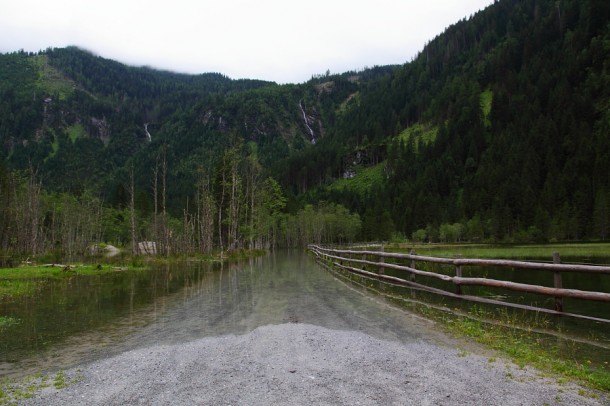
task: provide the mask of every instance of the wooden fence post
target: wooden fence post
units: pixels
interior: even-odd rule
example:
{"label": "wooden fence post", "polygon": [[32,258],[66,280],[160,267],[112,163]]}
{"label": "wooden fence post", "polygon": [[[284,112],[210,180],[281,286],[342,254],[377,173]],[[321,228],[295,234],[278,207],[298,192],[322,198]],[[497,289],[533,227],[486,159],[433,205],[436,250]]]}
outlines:
{"label": "wooden fence post", "polygon": [[[380,275],[384,275],[385,271],[385,270],[381,265],[378,270],[378,274]],[[385,257],[381,256],[380,255],[379,260],[380,263],[384,263],[385,261]],[[384,247],[385,246],[381,245],[380,252],[384,252]]]}
{"label": "wooden fence post", "polygon": [[[463,276],[462,273],[462,267],[461,265],[457,265],[455,269],[456,273],[456,277],[460,278]],[[461,295],[462,293],[462,289],[460,284],[456,284],[456,294]],[[462,258],[462,255],[457,255],[457,258]]]}
{"label": "wooden fence post", "polygon": [[[558,289],[562,289],[562,276],[560,271],[554,271],[554,287]],[[563,313],[563,299],[560,297],[555,297],[555,310]],[[552,255],[554,264],[561,264],[560,256],[559,252],[554,252]]]}
{"label": "wooden fence post", "polygon": [[[411,259],[410,267],[413,269],[416,269],[416,261],[413,259]],[[411,273],[410,276],[410,280],[411,282],[415,282],[416,277],[414,273]],[[410,250],[410,255],[416,255],[416,251],[413,249]]]}

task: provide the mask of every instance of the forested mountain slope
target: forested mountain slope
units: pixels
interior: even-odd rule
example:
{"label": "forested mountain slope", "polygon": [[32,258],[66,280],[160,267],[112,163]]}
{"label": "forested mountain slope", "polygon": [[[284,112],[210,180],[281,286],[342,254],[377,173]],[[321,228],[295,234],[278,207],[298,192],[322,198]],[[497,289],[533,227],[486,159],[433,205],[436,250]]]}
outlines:
{"label": "forested mountain slope", "polygon": [[356,193],[350,188],[325,187],[310,194],[312,199],[329,199],[343,203],[363,216],[365,238],[390,238],[392,228],[406,236],[420,239],[519,240],[524,241],[558,239],[605,238],[609,230],[610,122],[610,3],[602,1],[499,1],[469,19],[458,22],[429,43],[416,58],[391,75],[363,89],[356,103],[341,116],[327,138],[336,159],[327,166],[312,165],[303,170],[304,161],[294,160],[288,166],[286,184],[296,177],[295,190],[318,185],[328,175],[345,172],[346,145],[357,145],[373,163],[384,161],[385,180],[370,185],[368,194]]}
{"label": "forested mountain slope", "polygon": [[[45,185],[54,190],[78,192],[85,188],[112,187],[112,180],[133,156],[138,174],[153,164],[152,156],[164,145],[174,168],[186,165],[183,170],[191,173],[195,169],[188,161],[206,166],[213,166],[224,149],[236,139],[257,144],[262,165],[286,156],[290,151],[303,148],[324,136],[325,128],[333,124],[336,106],[359,88],[357,76],[350,74],[322,77],[302,85],[284,85],[254,80],[232,80],[220,74],[185,75],[126,66],[73,47],[62,49],[51,49],[37,54],[15,53],[0,56],[0,92],[2,99],[0,110],[0,140],[3,156],[11,167],[23,169],[32,164],[40,171]],[[379,68],[379,74],[392,68]],[[66,173],[72,174],[67,178],[59,175]],[[173,195],[181,195],[182,191],[174,191]],[[369,76],[378,74],[371,70]]]}
{"label": "forested mountain slope", "polygon": [[[237,247],[255,244],[256,228],[265,222],[265,241],[292,243],[299,239],[326,240],[412,238],[419,240],[523,241],[606,238],[610,225],[610,75],[610,4],[601,0],[501,1],[453,25],[428,43],[412,61],[401,66],[380,67],[336,75],[320,75],[303,84],[282,85],[254,80],[232,80],[220,74],[186,75],[125,66],[72,47],[33,54],[18,52],[0,56],[0,156],[8,169],[1,172],[25,188],[28,183],[15,171],[27,171],[47,192],[64,192],[76,199],[93,194],[112,215],[101,222],[98,240],[159,238],[158,216],[163,215],[163,225],[202,244],[204,216],[210,245]],[[316,236],[298,231],[297,223],[315,227],[314,217],[322,222]],[[127,207],[133,207],[139,220],[137,234],[127,222]],[[0,228],[12,225],[7,210],[0,217]],[[49,217],[41,212],[38,222],[48,225]],[[272,195],[282,204],[272,208]],[[261,217],[273,215],[272,225]],[[9,203],[16,204],[16,191]]]}
{"label": "forested mountain slope", "polygon": [[[33,235],[58,234],[49,229],[58,226],[60,215],[71,216],[63,198],[84,205],[83,213],[101,204],[105,210],[96,211],[94,228],[85,233],[95,235],[82,239],[81,249],[86,246],[85,241],[94,238],[126,243],[130,239],[159,239],[160,233],[167,238],[171,227],[176,228],[174,236],[185,231],[179,224],[191,215],[201,234],[204,226],[200,211],[206,205],[207,252],[213,246],[239,247],[270,244],[269,230],[261,231],[258,207],[264,201],[277,218],[281,213],[270,206],[284,200],[279,194],[273,203],[269,196],[281,192],[272,177],[272,166],[295,151],[315,148],[316,143],[325,137],[326,129],[333,125],[341,105],[357,92],[363,82],[391,73],[395,67],[381,67],[359,72],[319,76],[302,85],[283,85],[253,80],[232,80],[220,74],[184,75],[126,66],[72,47],[64,49],[51,49],[35,54],[17,52],[0,56],[0,131],[1,157],[8,170],[0,167],[0,192],[4,206],[0,213],[1,245],[8,248],[12,229],[17,230],[26,249]],[[129,224],[134,214],[126,212],[128,207],[134,208],[137,225]],[[33,207],[35,213],[25,214],[24,206]],[[352,228],[352,239],[358,232],[358,227]],[[27,202],[29,196],[43,201]],[[32,223],[22,229],[17,223]]]}

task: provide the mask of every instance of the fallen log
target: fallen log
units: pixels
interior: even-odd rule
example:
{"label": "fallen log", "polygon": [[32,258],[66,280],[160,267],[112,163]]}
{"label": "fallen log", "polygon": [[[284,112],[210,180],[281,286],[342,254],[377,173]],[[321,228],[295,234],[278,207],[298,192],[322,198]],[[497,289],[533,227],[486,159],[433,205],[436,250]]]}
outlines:
{"label": "fallen log", "polygon": [[78,265],[73,265],[55,264],[45,264],[40,266],[45,267],[50,267],[63,268],[61,269],[65,272],[70,272],[76,270],[74,269],[78,267]]}
{"label": "fallen log", "polygon": [[126,267],[113,267],[114,270],[122,271],[126,271],[129,269]]}

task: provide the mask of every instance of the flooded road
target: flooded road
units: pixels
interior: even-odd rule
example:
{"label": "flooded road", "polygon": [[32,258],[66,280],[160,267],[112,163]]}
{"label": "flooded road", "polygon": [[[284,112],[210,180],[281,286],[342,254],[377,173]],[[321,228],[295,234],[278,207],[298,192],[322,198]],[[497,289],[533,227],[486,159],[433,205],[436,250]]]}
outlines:
{"label": "flooded road", "polygon": [[214,265],[199,263],[176,265],[144,272],[126,273],[97,278],[76,277],[66,281],[50,282],[35,299],[28,299],[18,303],[0,303],[0,314],[18,319],[20,323],[0,331],[0,375],[13,377],[67,368],[86,362],[108,357],[129,350],[164,344],[184,343],[206,337],[248,333],[261,326],[291,323],[304,323],[332,329],[360,331],[377,338],[406,342],[425,337],[432,340],[439,335],[430,330],[430,322],[396,309],[379,298],[347,285],[319,267],[311,256],[301,251],[281,251],[239,263]]}

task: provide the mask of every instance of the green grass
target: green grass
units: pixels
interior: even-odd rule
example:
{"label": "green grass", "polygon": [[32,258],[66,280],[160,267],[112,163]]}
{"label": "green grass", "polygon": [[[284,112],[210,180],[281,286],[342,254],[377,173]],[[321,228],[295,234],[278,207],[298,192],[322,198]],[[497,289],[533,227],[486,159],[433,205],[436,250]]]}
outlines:
{"label": "green grass", "polygon": [[490,114],[492,105],[493,97],[493,92],[489,89],[483,92],[482,92],[480,97],[484,123],[486,127],[491,127],[491,123]]}
{"label": "green grass", "polygon": [[610,243],[588,243],[554,244],[528,245],[498,245],[476,244],[406,244],[402,243],[393,245],[392,248],[402,252],[408,252],[413,248],[419,255],[429,255],[447,257],[452,257],[460,255],[466,258],[486,258],[509,259],[547,259],[551,261],[553,252],[559,252],[562,257],[576,257],[587,259],[595,260],[596,258],[603,259],[610,257]]}
{"label": "green grass", "polygon": [[[507,356],[518,365],[522,367],[529,365],[533,366],[544,373],[560,379],[576,380],[587,387],[610,392],[610,368],[607,364],[593,367],[591,360],[579,361],[569,354],[565,354],[566,348],[561,348],[564,353],[560,353],[559,346],[545,346],[541,343],[545,341],[541,334],[536,334],[520,328],[510,328],[511,324],[519,324],[522,320],[515,320],[514,316],[501,321],[503,325],[495,324],[443,312],[439,312],[431,318],[442,321],[443,325],[451,332],[459,336],[467,337]],[[496,319],[498,315],[482,314],[480,310],[474,310],[479,318]],[[427,312],[429,317],[432,312]]]}
{"label": "green grass", "polygon": [[71,379],[61,370],[57,372],[49,375],[37,374],[25,377],[21,379],[12,381],[7,379],[0,380],[0,405],[13,405],[23,400],[32,398],[36,392],[48,387],[52,386],[57,390],[62,390],[80,381],[83,376],[77,376]]}
{"label": "green grass", "polygon": [[58,95],[60,100],[66,100],[74,91],[74,83],[65,77],[48,63],[48,57],[45,55],[39,55],[32,58],[33,64],[39,71],[39,77],[36,85],[40,90],[49,95]]}
{"label": "green grass", "polygon": [[[77,139],[82,138],[86,135],[86,131],[82,124],[74,124],[66,129],[67,134],[72,143],[75,143]],[[52,158],[56,155],[60,148],[58,135],[53,131],[50,127],[48,130],[51,134],[52,137],[51,150],[45,160]]]}
{"label": "green grass", "polygon": [[45,163],[49,158],[53,158],[57,153],[59,149],[59,139],[57,135],[53,129],[51,128],[46,129],[48,130],[50,134],[52,139],[51,148],[51,150],[48,155],[45,159]]}
{"label": "green grass", "polygon": [[264,255],[268,252],[267,250],[255,249],[250,250],[244,249],[239,249],[235,250],[227,250],[223,252],[217,251],[207,254],[182,254],[166,256],[160,255],[153,255],[147,256],[143,255],[123,257],[123,261],[127,260],[131,265],[135,267],[154,266],[174,264],[185,261],[190,262],[210,262],[239,261]]}
{"label": "green grass", "polygon": [[20,297],[35,296],[38,291],[50,280],[57,280],[71,277],[77,275],[101,275],[128,270],[142,270],[146,267],[131,267],[104,265],[72,265],[66,268],[56,267],[32,266],[25,266],[13,268],[0,268],[0,300],[13,300]]}
{"label": "green grass", "polygon": [[80,124],[74,124],[66,129],[68,135],[72,143],[73,143],[78,139],[83,137],[86,133],[84,127]]}
{"label": "green grass", "polygon": [[32,296],[36,293],[37,289],[36,284],[31,281],[27,280],[0,280],[0,301],[11,298]]}
{"label": "green grass", "polygon": [[1,316],[0,314],[0,332],[12,326],[18,325],[21,321],[18,319],[13,317],[7,316]]}
{"label": "green grass", "polygon": [[53,384],[56,389],[59,390],[66,388],[69,384],[63,371],[58,371],[53,379]]}
{"label": "green grass", "polygon": [[[453,335],[475,341],[510,359],[520,367],[533,366],[546,376],[562,382],[577,381],[586,388],[583,392],[584,396],[597,397],[595,389],[610,393],[610,365],[607,350],[595,346],[594,342],[606,342],[592,330],[586,331],[582,341],[564,324],[557,325],[554,319],[537,313],[521,312],[503,308],[490,309],[477,305],[447,305],[444,300],[437,304],[425,302],[423,298],[414,301],[409,291],[397,288],[389,290],[385,284],[382,290],[377,282],[351,275],[347,278],[374,292],[385,296],[399,305],[437,322]],[[526,245],[503,246],[479,244],[460,245],[456,244],[394,244],[386,246],[386,251],[407,252],[412,248],[422,255],[452,257],[459,255],[470,258],[503,258],[518,259],[531,258],[551,260],[551,254],[556,251],[567,257],[590,259],[594,262],[606,262],[610,255],[610,243],[575,243],[570,244]],[[487,358],[491,364],[497,360],[494,354]],[[455,306],[462,308],[449,308]]]}
{"label": "green grass", "polygon": [[122,267],[115,267],[107,265],[76,265],[68,264],[68,268],[44,266],[24,266],[13,268],[0,268],[0,280],[19,280],[42,279],[61,279],[75,275],[98,275],[116,272],[125,269],[116,269]]}
{"label": "green grass", "polygon": [[360,92],[356,92],[351,94],[341,103],[341,104],[337,110],[337,113],[342,114],[340,113],[344,113],[347,109],[347,106],[354,100],[357,104],[360,96]]}
{"label": "green grass", "polygon": [[366,194],[375,184],[379,184],[383,181],[384,175],[384,164],[382,163],[377,165],[369,167],[359,168],[357,171],[356,176],[350,179],[340,179],[335,181],[329,185],[329,189],[334,190],[351,190],[362,195]]}
{"label": "green grass", "polygon": [[412,140],[414,145],[418,145],[418,140],[420,145],[429,143],[435,140],[438,132],[438,127],[416,123],[401,132],[398,137],[406,143]]}
{"label": "green grass", "polygon": [[[408,293],[390,294],[376,288],[378,284],[365,279],[363,283],[353,275],[346,275],[350,280],[378,294],[384,295],[398,305],[436,322],[449,333],[455,336],[472,340],[488,348],[495,350],[497,354],[508,358],[521,368],[532,366],[539,370],[543,375],[553,378],[559,382],[576,381],[586,388],[610,393],[610,365],[606,362],[595,362],[590,359],[584,359],[578,355],[578,346],[569,341],[564,341],[558,336],[550,336],[542,331],[550,330],[550,320],[545,317],[533,317],[528,313],[520,314],[508,311],[507,309],[485,310],[481,307],[472,306],[466,313],[440,305],[433,305],[411,300]],[[468,356],[468,352],[462,348],[457,356],[463,357]],[[497,356],[491,355],[488,359],[489,363],[497,362]],[[595,392],[584,394],[593,397],[597,396]]]}

